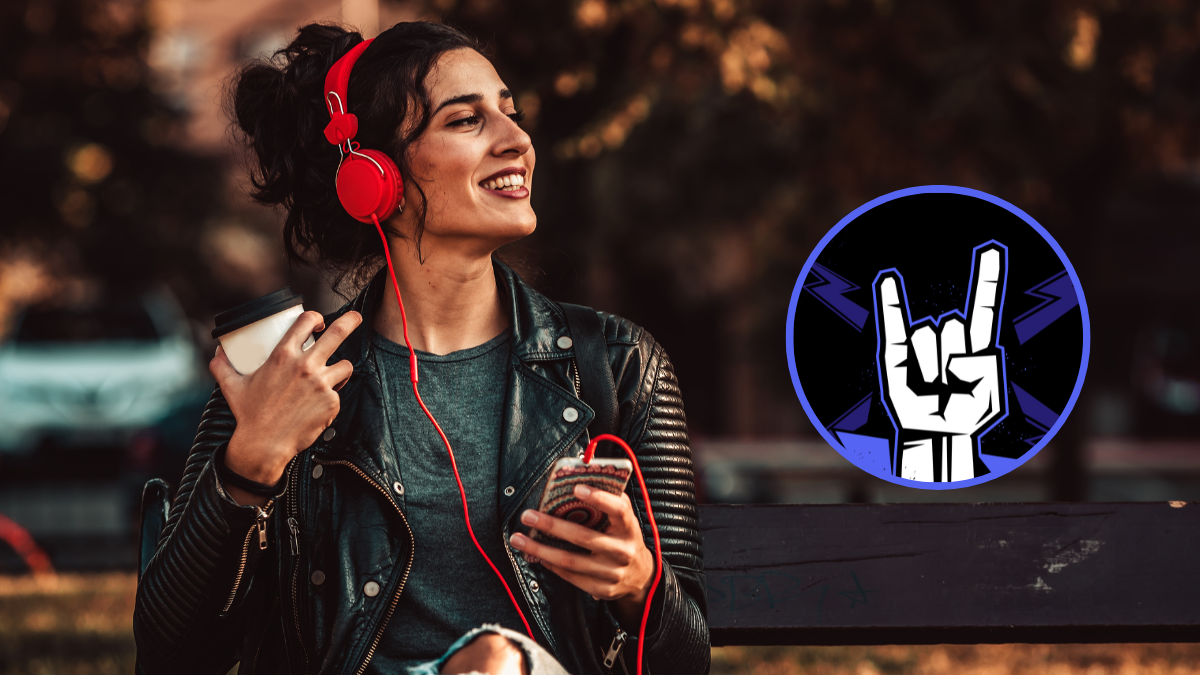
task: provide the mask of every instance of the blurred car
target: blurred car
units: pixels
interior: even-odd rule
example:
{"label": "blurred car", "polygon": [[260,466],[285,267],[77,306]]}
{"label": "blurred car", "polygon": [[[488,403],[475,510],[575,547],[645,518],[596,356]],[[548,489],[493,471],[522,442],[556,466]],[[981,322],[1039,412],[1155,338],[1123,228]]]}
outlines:
{"label": "blurred car", "polygon": [[80,307],[48,307],[28,309],[18,320],[11,339],[0,345],[0,454],[28,454],[47,438],[66,446],[123,445],[139,432],[163,421],[202,384],[197,351],[188,323],[173,296],[163,289]]}

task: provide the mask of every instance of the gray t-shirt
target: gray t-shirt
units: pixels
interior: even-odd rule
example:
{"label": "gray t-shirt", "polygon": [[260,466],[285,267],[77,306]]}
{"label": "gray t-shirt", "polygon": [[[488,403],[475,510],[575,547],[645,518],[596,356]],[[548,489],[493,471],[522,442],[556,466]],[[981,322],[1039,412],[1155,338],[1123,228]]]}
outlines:
{"label": "gray t-shirt", "polygon": [[[403,592],[370,666],[370,672],[404,675],[404,667],[439,657],[463,633],[486,622],[523,632],[523,625],[498,578],[477,551],[467,532],[457,485],[444,444],[418,404],[411,388],[407,348],[375,333],[373,340],[383,383],[387,417],[405,491],[406,516],[415,538],[414,560]],[[482,345],[440,356],[417,350],[421,397],[450,440],[467,497],[473,530],[482,547],[501,570],[510,563],[503,547],[497,512],[497,483],[500,441],[509,367],[509,335],[508,330]]]}

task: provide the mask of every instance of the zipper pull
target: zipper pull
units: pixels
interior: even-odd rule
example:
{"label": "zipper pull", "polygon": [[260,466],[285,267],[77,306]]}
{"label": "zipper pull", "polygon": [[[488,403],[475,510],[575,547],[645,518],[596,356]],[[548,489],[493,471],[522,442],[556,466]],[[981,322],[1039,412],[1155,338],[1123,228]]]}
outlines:
{"label": "zipper pull", "polygon": [[628,637],[625,631],[619,629],[604,657],[604,666],[611,669],[616,661],[617,656]]}
{"label": "zipper pull", "polygon": [[290,537],[291,553],[294,557],[299,554],[299,529],[298,522],[295,517],[288,517],[287,524],[291,534]]}
{"label": "zipper pull", "polygon": [[267,541],[267,523],[270,513],[261,507],[258,507],[258,511],[256,519],[256,524],[258,532],[258,542],[260,550],[266,550],[268,546]]}

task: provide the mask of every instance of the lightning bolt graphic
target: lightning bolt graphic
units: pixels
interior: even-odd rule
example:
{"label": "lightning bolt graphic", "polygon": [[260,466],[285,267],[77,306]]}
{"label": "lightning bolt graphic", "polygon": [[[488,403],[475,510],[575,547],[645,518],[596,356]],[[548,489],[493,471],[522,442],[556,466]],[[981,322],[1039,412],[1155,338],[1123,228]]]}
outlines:
{"label": "lightning bolt graphic", "polygon": [[1071,280],[1064,270],[1027,290],[1024,294],[1043,300],[1039,305],[1012,320],[1020,343],[1023,344],[1073,308],[1078,305],[1078,298]]}
{"label": "lightning bolt graphic", "polygon": [[1043,404],[1019,386],[1013,381],[1012,389],[1017,399],[1018,405],[1025,417],[1027,423],[1040,433],[1024,440],[1031,447],[1041,440],[1049,430],[1058,421],[1059,414]]}
{"label": "lightning bolt graphic", "polygon": [[860,332],[865,324],[869,311],[844,297],[845,293],[859,289],[859,287],[821,265],[813,263],[810,273],[810,277],[817,277],[805,283],[804,290],[808,291],[822,303],[850,325]]}

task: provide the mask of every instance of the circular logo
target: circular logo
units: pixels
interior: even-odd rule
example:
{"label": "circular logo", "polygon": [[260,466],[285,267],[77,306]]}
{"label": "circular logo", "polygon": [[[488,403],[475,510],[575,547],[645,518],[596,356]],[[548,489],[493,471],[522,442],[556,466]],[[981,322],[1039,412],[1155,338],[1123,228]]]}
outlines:
{"label": "circular logo", "polygon": [[1061,427],[1075,403],[1084,380],[1090,345],[1088,311],[1076,272],[1051,235],[1022,210],[985,192],[950,186],[922,186],[886,194],[854,210],[827,233],[805,263],[792,293],[787,322],[787,357],[794,386],[808,416],[825,439],[847,459],[869,473],[898,484],[927,489],[949,489],[975,485],[1007,473],[1037,453]]}

